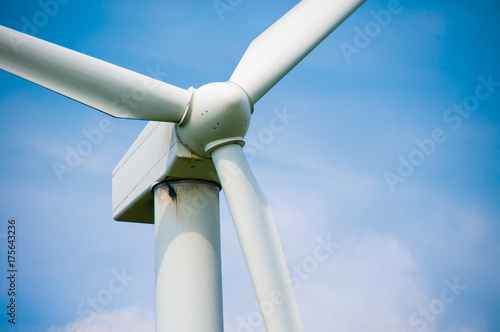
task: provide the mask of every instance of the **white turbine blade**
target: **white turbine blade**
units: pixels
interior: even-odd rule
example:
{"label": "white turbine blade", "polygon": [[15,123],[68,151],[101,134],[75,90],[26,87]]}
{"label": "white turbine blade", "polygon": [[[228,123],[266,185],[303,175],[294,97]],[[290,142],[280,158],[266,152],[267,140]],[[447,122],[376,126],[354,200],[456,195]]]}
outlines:
{"label": "white turbine blade", "polygon": [[292,69],[324,39],[366,0],[303,0],[252,42],[233,73],[229,81],[236,83],[245,90],[254,104],[264,95],[282,78]]}
{"label": "white turbine blade", "polygon": [[266,327],[268,332],[302,332],[303,330],[292,287],[289,280],[287,267],[270,207],[251,171],[241,148],[238,144],[227,144],[212,151],[212,157],[223,188],[251,277],[253,284],[261,309]]}
{"label": "white turbine blade", "polygon": [[190,92],[154,79],[85,55],[16,31],[0,25],[0,68],[115,117],[158,121],[179,122],[185,110],[190,98]]}

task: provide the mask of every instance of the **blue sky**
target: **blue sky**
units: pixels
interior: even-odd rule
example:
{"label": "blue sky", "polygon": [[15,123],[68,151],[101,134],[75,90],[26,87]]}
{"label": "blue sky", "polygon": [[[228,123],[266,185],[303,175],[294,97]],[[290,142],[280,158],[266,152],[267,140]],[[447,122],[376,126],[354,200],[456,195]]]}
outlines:
{"label": "blue sky", "polygon": [[[255,174],[272,205],[286,257],[295,281],[296,296],[306,331],[436,331],[499,331],[498,304],[500,300],[500,114],[500,6],[494,0],[441,2],[403,0],[382,26],[373,14],[388,10],[395,1],[368,0],[362,7],[256,104],[246,149]],[[30,332],[97,331],[154,331],[154,226],[115,222],[111,215],[111,171],[143,128],[146,122],[115,119],[2,71],[0,75],[0,194],[1,234],[5,235],[8,217],[18,219],[18,314],[16,327],[9,325],[5,313],[0,318],[1,330]],[[233,1],[232,10],[219,15],[211,1],[66,1],[43,23],[43,6],[37,2],[3,1],[0,5],[0,24],[18,30],[27,29],[26,21],[39,24],[29,31],[35,36],[144,74],[154,67],[168,73],[167,82],[185,88],[228,79],[250,42],[297,3],[297,1]],[[256,310],[252,287],[222,193],[221,214],[225,331],[264,331]],[[108,118],[112,128],[82,161],[59,181],[51,164],[64,161],[68,150],[86,139],[82,131],[95,129]],[[277,114],[290,114],[284,129],[269,136],[270,123]],[[337,244],[325,260],[319,261],[313,254],[326,240]],[[6,278],[1,277],[1,307],[6,303]],[[3,277],[6,266],[4,257],[0,262]],[[4,236],[1,245],[5,258],[6,246]],[[356,52],[346,56],[345,47]]]}

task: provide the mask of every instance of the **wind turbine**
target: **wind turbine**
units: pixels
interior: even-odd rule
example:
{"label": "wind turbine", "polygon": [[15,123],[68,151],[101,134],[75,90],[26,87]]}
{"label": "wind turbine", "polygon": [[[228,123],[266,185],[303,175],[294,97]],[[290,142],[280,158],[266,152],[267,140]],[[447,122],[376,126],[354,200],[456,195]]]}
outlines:
{"label": "wind turbine", "polygon": [[113,216],[115,220],[155,223],[156,285],[156,331],[219,332],[223,330],[219,218],[219,190],[223,189],[264,319],[267,330],[271,332],[294,332],[303,330],[271,209],[248,165],[242,149],[255,104],[282,78],[366,0],[303,0],[251,43],[228,81],[207,84],[197,89],[183,89],[116,66],[13,30],[0,25],[0,68],[115,117],[150,121],[113,171]]}

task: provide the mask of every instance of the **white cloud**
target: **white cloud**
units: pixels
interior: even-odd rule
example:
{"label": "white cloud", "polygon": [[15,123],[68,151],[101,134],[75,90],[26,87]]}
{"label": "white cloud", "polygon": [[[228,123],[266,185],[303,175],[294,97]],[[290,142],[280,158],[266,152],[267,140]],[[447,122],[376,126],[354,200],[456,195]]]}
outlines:
{"label": "white cloud", "polygon": [[143,312],[137,305],[113,311],[104,311],[96,313],[92,320],[87,317],[80,317],[63,327],[50,327],[47,332],[135,332],[139,331],[144,332],[154,332],[155,326],[154,312]]}
{"label": "white cloud", "polygon": [[[405,248],[392,236],[369,234],[359,238],[352,237],[344,240],[327,261],[321,262],[309,273],[295,274],[295,279],[301,278],[300,282],[294,282],[296,287],[295,291],[305,331],[322,331],[331,330],[349,332],[359,331],[384,332],[401,332],[413,330],[409,320],[409,314],[418,308],[419,304],[428,302],[430,298],[416,275],[417,266],[409,251]],[[265,328],[256,317],[257,310],[254,306],[250,311],[239,313],[237,317],[226,317],[226,331],[265,332]],[[310,247],[309,258],[314,256],[314,247]],[[433,332],[430,327],[427,332]]]}
{"label": "white cloud", "polygon": [[317,275],[313,276],[315,282],[304,282],[302,288],[296,293],[302,305],[301,311],[306,330],[316,331],[324,330],[325,326],[329,326],[339,331],[369,331],[400,332],[412,329],[408,320],[408,312],[418,308],[418,303],[425,303],[429,298],[415,274],[417,266],[409,251],[405,248],[392,236],[369,234],[359,239],[351,238],[342,242],[337,254],[318,269]]}

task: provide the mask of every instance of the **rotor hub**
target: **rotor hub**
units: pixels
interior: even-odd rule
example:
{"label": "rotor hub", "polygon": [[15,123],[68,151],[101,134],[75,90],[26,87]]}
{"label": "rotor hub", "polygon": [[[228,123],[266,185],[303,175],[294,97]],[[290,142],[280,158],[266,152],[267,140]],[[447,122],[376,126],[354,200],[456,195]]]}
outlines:
{"label": "rotor hub", "polygon": [[183,144],[190,150],[197,155],[205,158],[209,158],[212,151],[219,146],[231,143],[237,143],[243,146],[244,144],[243,138],[248,130],[250,122],[250,118],[253,111],[253,106],[248,96],[242,88],[235,84],[230,82],[212,83],[203,86],[193,91],[192,99],[181,121],[176,128],[177,135]]}

